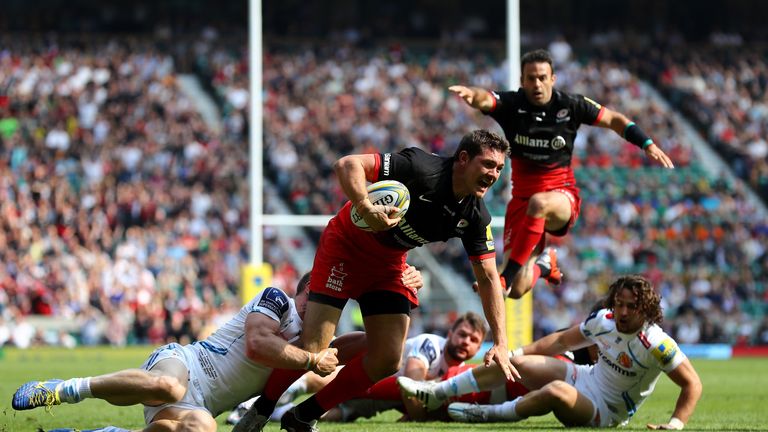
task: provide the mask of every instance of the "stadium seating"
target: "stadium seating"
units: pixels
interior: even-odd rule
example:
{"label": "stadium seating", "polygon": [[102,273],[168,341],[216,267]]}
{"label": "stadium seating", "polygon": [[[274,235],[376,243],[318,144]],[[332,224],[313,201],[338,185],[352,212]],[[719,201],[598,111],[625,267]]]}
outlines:
{"label": "stadium seating", "polygon": [[[220,104],[224,129],[215,133],[196,113],[192,102],[178,90],[173,58],[147,41],[91,41],[84,50],[65,38],[50,43],[16,38],[0,55],[0,87],[9,89],[8,97],[0,98],[0,279],[0,345],[5,329],[29,333],[22,317],[32,314],[67,318],[90,330],[76,334],[81,343],[129,343],[195,339],[237,308],[238,271],[247,256],[247,163],[247,66],[242,42],[212,43],[197,54],[206,61],[197,68]],[[768,230],[739,186],[703,168],[666,110],[645,93],[636,76],[613,61],[594,60],[558,66],[558,84],[628,114],[650,131],[679,167],[670,172],[652,166],[633,148],[608,131],[582,127],[574,161],[584,201],[580,220],[570,236],[557,242],[567,282],[557,288],[538,285],[534,299],[537,335],[577,322],[618,273],[640,272],[652,278],[663,294],[669,330],[697,338],[702,342],[752,343],[763,340],[768,273]],[[353,152],[394,151],[411,145],[449,155],[463,134],[478,127],[499,130],[491,120],[473,112],[445,89],[458,82],[500,89],[505,74],[497,53],[489,51],[468,56],[451,55],[427,44],[412,52],[399,45],[364,49],[354,44],[326,46],[291,42],[265,55],[265,172],[297,214],[331,214],[345,200],[329,166],[339,155]],[[265,230],[265,257],[276,266],[278,283],[292,287],[298,272],[270,230]],[[470,274],[460,244],[434,245],[432,250],[465,274]],[[493,214],[502,215],[510,186],[504,182],[494,187],[488,201]],[[28,343],[55,343],[58,337],[33,331]],[[434,315],[423,318],[432,328],[448,324]],[[739,130],[750,125],[742,123],[730,126]]]}

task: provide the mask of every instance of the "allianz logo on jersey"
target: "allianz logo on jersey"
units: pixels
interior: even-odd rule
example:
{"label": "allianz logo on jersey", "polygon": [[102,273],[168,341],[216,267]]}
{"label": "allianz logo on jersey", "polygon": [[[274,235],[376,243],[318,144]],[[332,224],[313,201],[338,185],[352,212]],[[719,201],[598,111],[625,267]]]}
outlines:
{"label": "allianz logo on jersey", "polygon": [[554,150],[558,150],[563,148],[567,144],[564,138],[560,136],[556,136],[555,138],[551,139],[531,138],[527,136],[523,135],[517,134],[514,140],[515,144],[529,147],[542,148],[550,148]]}
{"label": "allianz logo on jersey", "polygon": [[411,240],[419,243],[423,245],[429,243],[429,241],[418,234],[412,226],[408,224],[405,217],[403,217],[398,224],[398,226],[402,233]]}

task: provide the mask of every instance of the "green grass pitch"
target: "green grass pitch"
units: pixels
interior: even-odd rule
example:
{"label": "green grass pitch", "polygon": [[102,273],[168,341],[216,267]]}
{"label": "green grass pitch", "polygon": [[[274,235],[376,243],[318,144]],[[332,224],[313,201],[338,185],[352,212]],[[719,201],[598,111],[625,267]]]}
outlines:
{"label": "green grass pitch", "polygon": [[[0,432],[34,431],[60,427],[94,428],[109,425],[139,429],[144,425],[141,407],[115,407],[98,400],[88,400],[79,404],[57,406],[48,414],[44,409],[16,412],[10,407],[11,397],[17,387],[28,380],[96,375],[126,368],[138,367],[152,350],[152,347],[133,347],[124,349],[98,348],[83,348],[72,350],[48,348],[35,348],[27,350],[4,349],[0,362]],[[768,430],[768,359],[757,358],[722,361],[692,360],[704,383],[704,394],[691,421],[685,430],[740,430],[745,431]],[[319,424],[321,432],[352,431],[392,432],[419,430],[424,432],[455,431],[493,431],[497,430],[540,431],[562,428],[552,415],[509,424],[407,423],[394,423],[398,416],[396,412],[387,412],[373,419],[344,425],[327,423]],[[678,392],[677,388],[667,377],[662,377],[656,391],[642,407],[626,429],[645,430],[646,423],[666,421],[672,412]],[[224,424],[225,414],[217,418],[221,431],[228,431],[232,428]],[[271,422],[266,431],[278,431],[278,424]]]}

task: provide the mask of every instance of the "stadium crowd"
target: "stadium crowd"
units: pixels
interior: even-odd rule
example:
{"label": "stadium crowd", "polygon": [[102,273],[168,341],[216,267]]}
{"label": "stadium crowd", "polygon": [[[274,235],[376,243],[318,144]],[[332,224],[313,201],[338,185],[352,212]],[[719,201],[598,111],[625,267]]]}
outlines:
{"label": "stadium crowd", "polygon": [[730,163],[736,174],[745,180],[764,200],[768,200],[768,143],[765,138],[768,131],[768,103],[766,99],[768,84],[768,67],[765,48],[746,47],[737,39],[725,44],[714,44],[694,50],[676,48],[662,57],[648,62],[645,66],[645,72],[657,78],[657,85],[668,94],[670,100],[697,125],[717,151]]}
{"label": "stadium crowd", "polygon": [[[206,126],[190,101],[178,91],[172,57],[143,40],[105,40],[82,46],[83,40],[7,40],[0,55],[0,82],[6,92],[0,100],[2,222],[0,226],[0,310],[5,320],[0,324],[0,345],[11,339],[18,346],[55,341],[56,335],[41,334],[22,324],[28,314],[45,315],[81,322],[79,335],[83,344],[159,343],[198,337],[240,308],[237,294],[240,266],[246,262],[247,185],[239,180],[246,177],[247,163],[243,142],[223,139]],[[293,287],[298,276],[268,230],[265,251],[270,259],[287,263],[277,267],[279,283]]]}
{"label": "stadium crowd", "polygon": [[[762,281],[768,272],[766,223],[754,218],[755,211],[739,185],[729,183],[715,173],[707,173],[695,159],[688,143],[680,141],[684,134],[665,109],[653,101],[632,73],[611,61],[567,62],[556,67],[558,86],[582,93],[642,121],[679,168],[671,172],[646,166],[641,153],[607,131],[595,128],[583,128],[576,148],[577,177],[585,198],[582,215],[571,237],[560,245],[567,281],[555,290],[543,285],[535,294],[537,335],[542,335],[574,323],[605,288],[605,282],[621,272],[642,272],[651,276],[664,295],[669,329],[685,342],[764,343],[765,331],[756,329],[767,291]],[[298,50],[289,54],[270,54],[265,65],[267,143],[273,156],[271,171],[283,196],[293,203],[296,213],[328,213],[343,197],[327,175],[336,153],[368,151],[390,151],[414,145],[436,152],[450,152],[456,137],[479,124],[494,128],[483,116],[472,116],[444,90],[457,81],[498,88],[505,75],[503,67],[486,54],[452,57],[443,50],[424,55],[395,46],[372,51],[337,42],[333,47]],[[242,56],[220,52],[213,56],[217,89],[224,96],[244,86]],[[458,246],[433,248],[468,273],[465,257]],[[495,215],[501,214],[509,185],[498,185],[490,202]]]}
{"label": "stadium crowd", "polygon": [[[172,55],[143,39],[93,42],[12,38],[3,41],[0,62],[0,146],[0,344],[72,343],[66,334],[44,334],[25,323],[30,315],[48,315],[79,323],[79,343],[159,343],[200,338],[238,310],[239,267],[247,261],[247,118],[247,53],[240,44],[217,43],[213,35],[209,44],[194,46],[221,103],[224,129],[218,133],[205,124],[190,99],[179,92]],[[612,61],[588,61],[557,64],[558,86],[590,97],[640,120],[679,167],[671,173],[647,166],[640,152],[602,129],[581,129],[574,163],[584,199],[581,217],[571,236],[558,246],[566,279],[560,287],[538,286],[535,292],[536,336],[576,323],[619,273],[641,271],[661,289],[667,317],[665,326],[679,342],[768,343],[768,319],[761,320],[768,297],[768,226],[759,220],[740,187],[702,169],[668,113],[644,94],[636,76]],[[445,89],[458,82],[500,89],[506,75],[502,62],[491,52],[458,53],[432,47],[414,49],[395,44],[380,48],[361,48],[352,40],[337,40],[323,46],[296,45],[266,52],[264,63],[265,107],[265,171],[297,214],[329,214],[340,205],[344,195],[332,177],[331,163],[341,154],[397,150],[411,145],[442,154],[451,153],[461,135],[476,127],[495,128],[491,121],[471,112]],[[753,147],[749,133],[764,136],[760,104],[751,110],[737,96],[727,103],[715,102],[706,123],[718,128],[712,142],[730,127],[743,150]],[[744,76],[726,68],[704,71],[694,58],[685,67],[692,80],[727,86],[732,92],[705,88],[707,95],[745,95],[753,87],[736,79],[713,80],[709,74]],[[277,268],[275,285],[294,287],[298,271],[267,228],[265,258]],[[488,198],[493,215],[501,215],[510,190],[507,182],[499,182]],[[432,248],[467,274],[466,259],[459,247],[440,245]],[[735,171],[745,175],[766,160],[759,162],[733,162]],[[756,77],[765,77],[763,65],[747,62]],[[451,318],[442,319],[429,325],[448,326]]]}

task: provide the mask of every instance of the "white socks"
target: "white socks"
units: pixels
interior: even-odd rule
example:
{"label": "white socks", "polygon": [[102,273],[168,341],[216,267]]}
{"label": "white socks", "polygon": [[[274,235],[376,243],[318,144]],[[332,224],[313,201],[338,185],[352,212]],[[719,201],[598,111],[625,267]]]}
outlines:
{"label": "white socks", "polygon": [[90,386],[91,377],[87,377],[83,378],[73,378],[65,381],[60,384],[60,391],[59,396],[62,402],[76,403],[84,399],[93,397]]}
{"label": "white socks", "polygon": [[452,397],[481,391],[471,369],[458,375],[450,378],[437,384],[435,390],[435,394],[438,399],[444,400]]}
{"label": "white socks", "polygon": [[491,406],[491,412],[488,418],[492,418],[496,420],[515,421],[523,419],[523,417],[519,416],[516,412],[516,406],[521,397],[514,399],[514,400]]}

